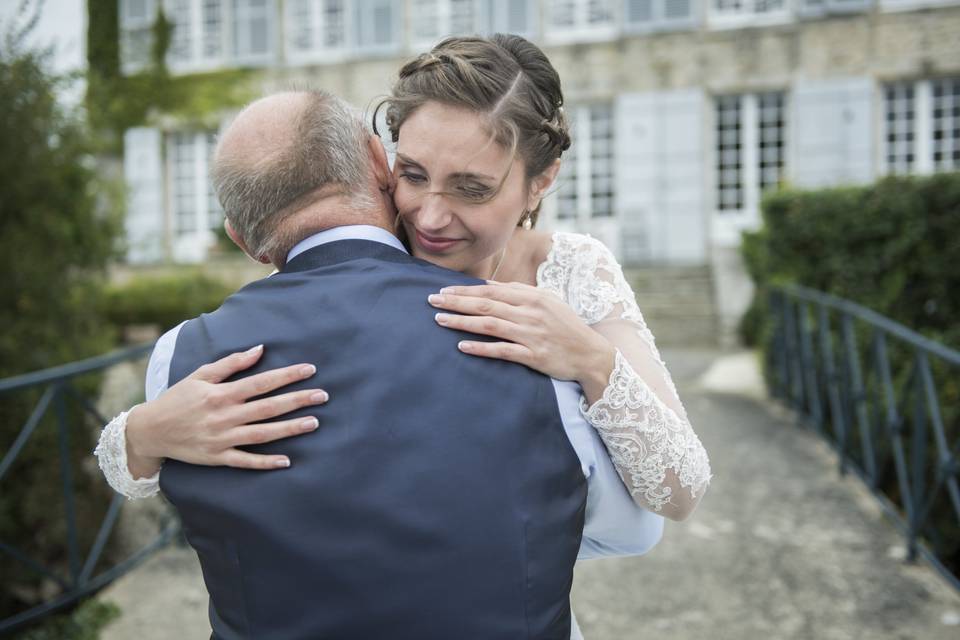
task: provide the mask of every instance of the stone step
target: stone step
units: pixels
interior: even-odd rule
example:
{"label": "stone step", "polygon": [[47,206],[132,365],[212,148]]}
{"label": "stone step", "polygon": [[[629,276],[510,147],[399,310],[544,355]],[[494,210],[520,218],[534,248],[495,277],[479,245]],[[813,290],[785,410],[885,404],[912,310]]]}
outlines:
{"label": "stone step", "polygon": [[713,294],[713,282],[709,267],[657,267],[629,268],[625,274],[633,289],[639,306],[647,323],[657,340],[658,345],[673,346],[687,345],[714,346],[718,343],[718,319]]}

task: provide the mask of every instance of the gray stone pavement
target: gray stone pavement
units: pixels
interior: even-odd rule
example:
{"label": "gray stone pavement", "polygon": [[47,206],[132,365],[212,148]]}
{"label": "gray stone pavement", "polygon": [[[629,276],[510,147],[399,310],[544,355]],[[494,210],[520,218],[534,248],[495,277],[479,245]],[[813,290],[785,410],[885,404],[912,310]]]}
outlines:
{"label": "gray stone pavement", "polygon": [[[816,436],[796,427],[785,413],[763,399],[752,356],[701,351],[667,351],[664,356],[675,378],[692,420],[711,457],[715,479],[696,514],[684,523],[668,523],[663,541],[646,557],[594,560],[577,564],[573,604],[587,640],[655,639],[660,640],[789,640],[957,640],[960,636],[960,598],[929,566],[904,564],[902,539],[858,480],[838,477],[834,454]],[[100,597],[117,603],[124,613],[102,635],[103,640],[207,638],[206,598],[195,557],[189,549],[170,548],[104,591]]]}

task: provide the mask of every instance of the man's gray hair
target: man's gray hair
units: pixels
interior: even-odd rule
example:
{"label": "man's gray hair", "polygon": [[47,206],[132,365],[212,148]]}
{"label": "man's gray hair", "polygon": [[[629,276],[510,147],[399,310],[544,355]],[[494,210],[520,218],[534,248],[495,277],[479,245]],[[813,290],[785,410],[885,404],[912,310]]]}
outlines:
{"label": "man's gray hair", "polygon": [[355,207],[366,208],[373,204],[366,191],[369,167],[367,145],[370,132],[359,111],[338,97],[323,91],[297,91],[308,98],[287,146],[273,153],[266,152],[263,158],[222,157],[218,151],[213,168],[213,182],[216,194],[231,225],[244,241],[250,254],[274,258],[290,249],[304,236],[317,230],[309,225],[296,229],[279,229],[283,221],[320,197],[336,193],[347,197]]}

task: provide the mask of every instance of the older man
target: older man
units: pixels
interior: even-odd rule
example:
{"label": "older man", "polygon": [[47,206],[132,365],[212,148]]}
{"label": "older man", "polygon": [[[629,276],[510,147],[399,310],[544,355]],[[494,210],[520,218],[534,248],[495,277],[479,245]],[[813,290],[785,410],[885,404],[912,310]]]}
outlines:
{"label": "older man", "polygon": [[[317,415],[321,429],[283,442],[282,448],[299,462],[279,474],[167,461],[160,476],[161,488],[180,513],[187,538],[198,554],[210,596],[210,621],[216,638],[454,638],[501,639],[571,637],[569,593],[576,557],[645,552],[661,537],[662,518],[634,506],[596,435],[578,411],[579,389],[508,362],[464,357],[455,349],[461,335],[437,327],[426,297],[444,285],[476,283],[471,278],[411,258],[391,232],[395,215],[389,195],[391,174],[383,147],[351,108],[333,95],[294,91],[266,97],[244,110],[226,131],[216,156],[216,182],[231,236],[250,256],[275,263],[280,272],[239,290],[216,312],[186,322],[161,338],[150,362],[147,397],[155,397],[205,363],[260,342],[269,346],[253,373],[297,362],[318,362],[333,401],[293,415]],[[143,491],[159,461],[132,456],[127,466],[107,474],[120,492]],[[258,453],[277,453],[279,444],[255,446]]]}

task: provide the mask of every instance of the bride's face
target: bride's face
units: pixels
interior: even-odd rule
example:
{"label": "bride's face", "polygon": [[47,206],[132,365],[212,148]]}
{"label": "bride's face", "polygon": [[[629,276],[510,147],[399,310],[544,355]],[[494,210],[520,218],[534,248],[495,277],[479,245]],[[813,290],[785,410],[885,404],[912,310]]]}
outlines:
{"label": "bride's face", "polygon": [[[394,171],[397,180],[394,200],[415,256],[447,268],[482,278],[490,276],[530,200],[529,189],[522,161],[491,139],[479,116],[470,110],[428,101],[407,118],[399,130]],[[509,170],[509,174],[493,199],[487,199],[495,192]]]}

